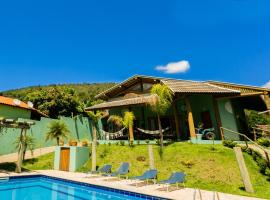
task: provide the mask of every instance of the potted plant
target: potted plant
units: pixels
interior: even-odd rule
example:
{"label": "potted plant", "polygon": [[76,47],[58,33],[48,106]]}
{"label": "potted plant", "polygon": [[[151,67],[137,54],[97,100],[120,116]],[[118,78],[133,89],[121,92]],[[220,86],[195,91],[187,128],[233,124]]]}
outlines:
{"label": "potted plant", "polygon": [[77,141],[74,139],[70,139],[69,142],[69,146],[77,146]]}
{"label": "potted plant", "polygon": [[89,145],[89,143],[88,139],[83,139],[81,143],[81,146],[86,147],[90,146]]}

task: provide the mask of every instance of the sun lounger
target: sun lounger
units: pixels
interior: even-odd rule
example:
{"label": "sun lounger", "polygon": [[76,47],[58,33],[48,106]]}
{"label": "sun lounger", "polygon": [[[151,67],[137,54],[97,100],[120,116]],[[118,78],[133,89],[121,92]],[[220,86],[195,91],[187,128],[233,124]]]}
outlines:
{"label": "sun lounger", "polygon": [[185,174],[182,172],[175,172],[173,173],[172,173],[170,177],[169,178],[169,179],[158,182],[159,184],[163,184],[167,185],[167,192],[168,190],[170,185],[176,184],[177,186],[177,190],[178,188],[178,184],[181,183],[182,183],[185,188],[184,180],[185,182]]}
{"label": "sun lounger", "polygon": [[104,174],[102,173],[106,174],[111,172],[112,165],[108,164],[105,165],[97,170],[98,171],[91,171],[86,174]]}
{"label": "sun lounger", "polygon": [[[146,171],[143,173],[143,175],[130,178],[134,180],[138,180],[145,181],[146,179],[147,183],[147,185],[149,180],[154,180],[154,184],[157,178],[157,170],[153,169],[151,169]],[[137,187],[137,182],[136,185]]]}
{"label": "sun lounger", "polygon": [[129,171],[130,164],[126,162],[125,162],[121,164],[117,171],[113,172],[114,173],[102,174],[105,176],[114,177],[118,177],[120,178],[122,176],[126,176],[126,179],[127,177],[126,175],[130,172]]}

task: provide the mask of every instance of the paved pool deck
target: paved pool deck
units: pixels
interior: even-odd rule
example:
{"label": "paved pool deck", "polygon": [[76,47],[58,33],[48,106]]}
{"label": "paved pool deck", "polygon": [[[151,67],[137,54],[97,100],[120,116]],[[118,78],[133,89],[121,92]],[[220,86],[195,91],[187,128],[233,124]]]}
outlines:
{"label": "paved pool deck", "polygon": [[[28,172],[24,172],[20,174],[14,173],[8,173],[8,174],[0,172],[0,177],[7,176],[11,176],[32,175],[37,174],[60,178],[65,179],[102,186],[123,190],[160,197],[177,200],[211,200],[215,199],[213,197],[214,191],[209,191],[201,190],[202,199],[200,199],[199,194],[194,198],[194,193],[195,189],[189,188],[184,188],[168,192],[163,190],[161,185],[153,184],[146,185],[142,186],[141,181],[139,184],[137,181],[129,180],[121,179],[123,180],[115,180],[115,178],[107,177],[98,177],[95,175],[87,175],[84,173],[72,172],[68,172],[52,170],[38,170],[40,171]],[[222,193],[218,192],[219,200],[259,200],[259,198],[248,197],[236,195]],[[138,187],[136,187],[136,182],[138,183]],[[216,200],[218,199],[216,195]]]}

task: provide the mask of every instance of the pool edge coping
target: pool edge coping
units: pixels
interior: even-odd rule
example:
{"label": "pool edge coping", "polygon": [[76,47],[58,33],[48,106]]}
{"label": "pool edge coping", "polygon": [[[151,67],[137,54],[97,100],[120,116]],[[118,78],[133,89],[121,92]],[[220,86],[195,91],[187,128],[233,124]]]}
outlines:
{"label": "pool edge coping", "polygon": [[36,172],[36,174],[24,174],[12,175],[8,177],[12,179],[26,178],[43,177],[53,179],[76,184],[85,186],[92,187],[100,189],[107,189],[110,191],[111,191],[122,194],[127,194],[136,197],[146,197],[146,199],[161,200],[174,200],[171,198],[165,197],[157,195],[150,195],[146,193],[140,192],[131,191],[126,189],[121,189],[108,186],[101,185],[97,184],[89,183],[77,180],[74,180],[66,178],[55,176],[53,175],[43,174],[39,172]]}

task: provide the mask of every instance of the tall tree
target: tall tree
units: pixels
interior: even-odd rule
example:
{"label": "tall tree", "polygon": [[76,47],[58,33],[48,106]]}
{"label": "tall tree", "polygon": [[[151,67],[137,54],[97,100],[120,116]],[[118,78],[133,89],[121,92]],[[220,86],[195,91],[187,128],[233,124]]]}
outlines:
{"label": "tall tree", "polygon": [[168,87],[168,86],[160,84],[154,84],[151,90],[151,94],[155,95],[156,96],[150,104],[151,106],[152,111],[156,113],[157,115],[158,124],[160,135],[160,147],[163,148],[163,135],[161,121],[160,117],[165,114],[170,107],[172,103],[173,98],[173,94],[171,90]]}
{"label": "tall tree", "polygon": [[57,144],[59,147],[59,143],[60,139],[67,138],[67,137],[70,132],[67,126],[64,122],[60,121],[56,120],[58,121],[53,121],[50,123],[48,132],[46,134],[46,141],[51,140],[57,139],[56,140]]}
{"label": "tall tree", "polygon": [[92,171],[96,171],[96,157],[97,141],[97,128],[99,120],[103,117],[103,113],[99,111],[94,112],[92,111],[88,111],[87,113],[89,117],[92,121],[92,130],[93,134],[92,149]]}

